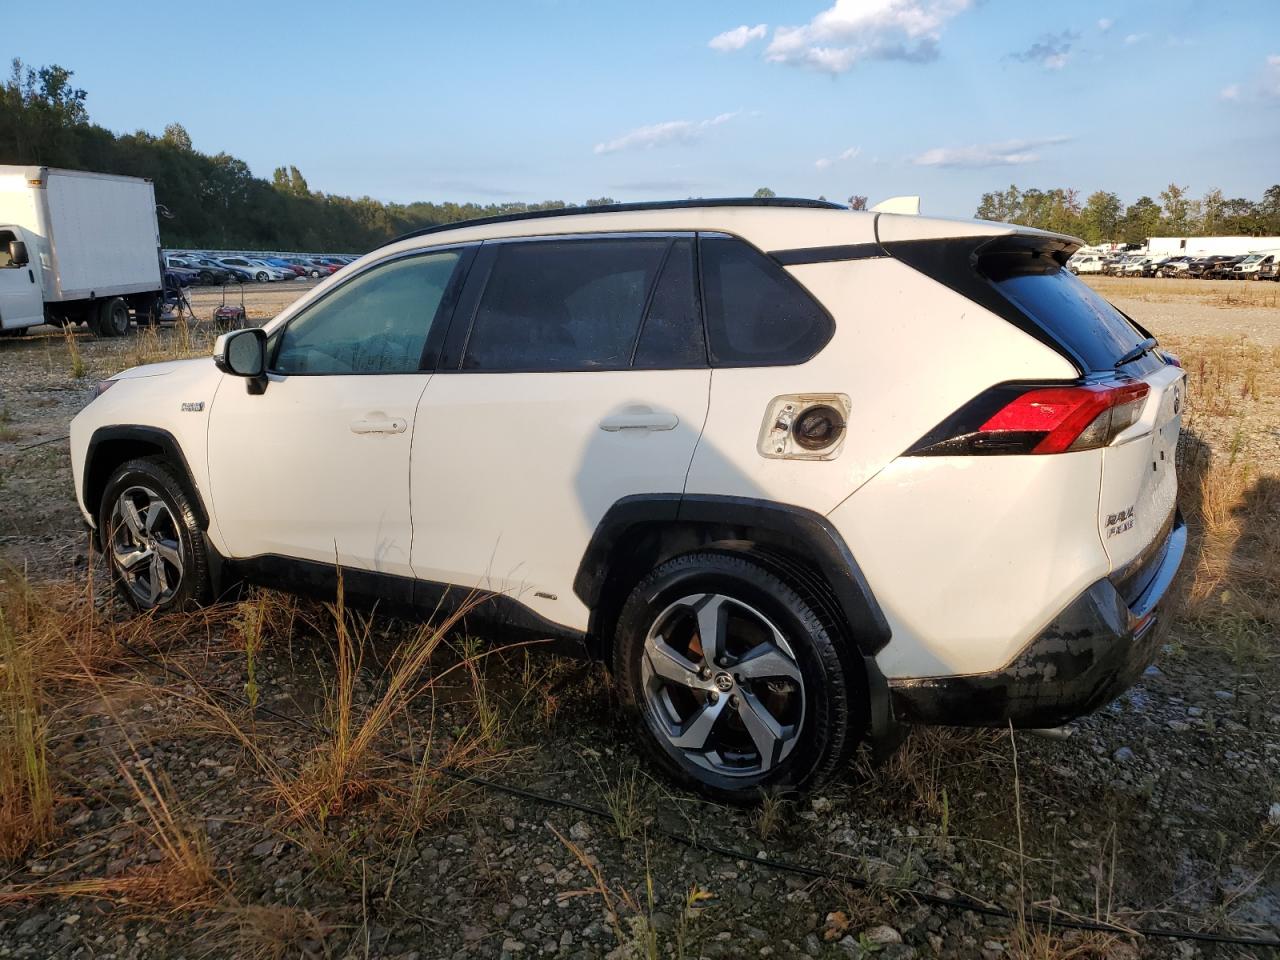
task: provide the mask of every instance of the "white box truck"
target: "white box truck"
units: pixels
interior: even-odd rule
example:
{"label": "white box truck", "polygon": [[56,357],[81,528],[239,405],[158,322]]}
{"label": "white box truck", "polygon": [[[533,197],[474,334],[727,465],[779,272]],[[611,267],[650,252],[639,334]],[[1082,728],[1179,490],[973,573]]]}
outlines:
{"label": "white box truck", "polygon": [[147,179],[42,167],[0,165],[0,334],[40,324],[87,324],[100,336],[120,336],[129,332],[131,319],[149,323],[159,316],[163,292],[159,237],[153,184]]}

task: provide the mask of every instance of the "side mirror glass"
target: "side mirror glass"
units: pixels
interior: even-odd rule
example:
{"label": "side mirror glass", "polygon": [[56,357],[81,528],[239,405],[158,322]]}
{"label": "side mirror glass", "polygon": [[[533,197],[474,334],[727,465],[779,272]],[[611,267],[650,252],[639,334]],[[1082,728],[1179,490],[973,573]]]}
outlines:
{"label": "side mirror glass", "polygon": [[9,258],[12,265],[16,267],[26,266],[29,262],[29,257],[26,245],[24,241],[15,240],[9,242]]}
{"label": "side mirror glass", "polygon": [[248,391],[257,394],[262,393],[266,386],[266,334],[261,328],[250,328],[221,335],[215,343],[214,352],[215,365],[225,373],[246,378]]}

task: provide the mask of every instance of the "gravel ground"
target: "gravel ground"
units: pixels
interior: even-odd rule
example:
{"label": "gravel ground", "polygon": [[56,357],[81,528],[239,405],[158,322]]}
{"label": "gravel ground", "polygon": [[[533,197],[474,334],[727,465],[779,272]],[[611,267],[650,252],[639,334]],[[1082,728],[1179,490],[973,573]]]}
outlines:
{"label": "gravel ground", "polygon": [[[397,766],[358,803],[332,813],[318,830],[284,816],[267,772],[304,770],[319,737],[306,724],[324,723],[320,691],[332,682],[331,631],[298,625],[273,637],[249,674],[240,634],[225,615],[142,657],[127,651],[100,692],[72,697],[51,718],[59,837],[1,872],[0,893],[79,878],[128,878],[163,861],[145,811],[120,772],[150,770],[171,787],[181,818],[206,839],[220,890],[215,902],[175,913],[120,897],[48,897],[0,907],[0,957],[376,956],[381,957],[639,957],[651,955],[701,957],[1253,957],[1256,949],[1156,939],[1095,939],[1055,930],[1048,941],[1028,941],[1015,924],[886,892],[891,887],[1014,907],[1021,900],[1075,915],[1162,926],[1280,936],[1280,711],[1273,635],[1263,654],[1177,623],[1157,664],[1120,700],[1053,737],[1002,732],[918,731],[888,765],[857,770],[803,803],[772,802],[758,811],[725,809],[673,791],[637,762],[601,669],[513,650],[488,656],[474,681],[450,649],[433,657],[434,695],[396,723],[396,744],[433,743],[427,757],[494,722],[473,757],[487,777],[562,801],[614,807],[610,819],[478,786],[437,786],[439,810],[406,826],[413,769]],[[94,380],[139,359],[139,345],[77,337],[87,375],[75,380],[64,336],[44,330],[0,346],[0,555],[41,583],[84,582],[89,562],[72,499],[65,443],[34,444],[60,437]],[[1237,333],[1274,345],[1280,309],[1146,301],[1139,295],[1116,302],[1150,329],[1178,344]],[[381,688],[378,671],[411,629],[391,622],[377,625],[356,700],[367,705]],[[1280,457],[1264,444],[1280,427],[1274,398],[1243,402],[1262,469],[1280,473]],[[213,729],[189,698],[200,691],[224,704],[252,731],[262,757]],[[251,317],[275,314],[309,282],[247,289]],[[823,867],[845,879],[819,879],[765,868],[765,858]],[[1221,452],[1236,434],[1207,415],[1198,428],[1204,443]],[[673,843],[663,831],[675,831],[737,851],[732,857]],[[197,316],[206,316],[221,297],[215,289],[192,296]],[[268,712],[238,707],[251,680]],[[161,652],[188,677],[178,680],[153,660]]]}

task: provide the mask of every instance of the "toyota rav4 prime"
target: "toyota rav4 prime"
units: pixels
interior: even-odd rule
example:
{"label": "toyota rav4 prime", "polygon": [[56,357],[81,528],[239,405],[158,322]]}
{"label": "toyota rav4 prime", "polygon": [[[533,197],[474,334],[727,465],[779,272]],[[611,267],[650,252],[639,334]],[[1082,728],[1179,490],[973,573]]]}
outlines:
{"label": "toyota rav4 prime", "polygon": [[263,327],[223,334],[210,358],[138,366],[106,381],[71,426],[75,489],[124,599],[141,611],[213,602],[243,581],[331,595],[340,574],[347,594],[404,616],[471,603],[467,628],[579,642],[607,657],[641,741],[672,778],[722,799],[750,799],[763,788],[804,789],[839,770],[859,743],[891,747],[901,722],[1048,727],[1095,709],[1120,693],[1153,659],[1166,617],[1164,600],[1185,548],[1174,466],[1185,374],[1150,335],[1064,268],[1080,241],[1012,225],[850,211],[824,202],[739,200],[627,205],[496,218],[419,231],[373,252],[323,282]]}

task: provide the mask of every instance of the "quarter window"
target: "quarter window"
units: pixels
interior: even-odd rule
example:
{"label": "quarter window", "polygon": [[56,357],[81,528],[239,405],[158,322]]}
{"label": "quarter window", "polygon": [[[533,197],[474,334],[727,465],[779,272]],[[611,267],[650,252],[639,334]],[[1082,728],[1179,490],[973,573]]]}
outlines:
{"label": "quarter window", "polygon": [[285,374],[409,373],[419,371],[429,331],[444,299],[444,295],[461,255],[457,250],[391,261],[360,274],[289,322],[280,339],[273,370]]}
{"label": "quarter window", "polygon": [[824,346],[834,332],[831,317],[776,263],[737,238],[705,237],[699,240],[708,343],[712,366],[742,366],[796,364],[808,360]]}
{"label": "quarter window", "polygon": [[620,369],[630,365],[642,316],[669,241],[663,238],[604,238],[503,243],[491,245],[492,269],[477,308],[463,355],[463,369],[486,371],[567,371]]}

